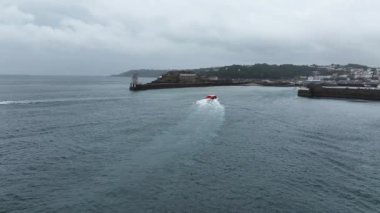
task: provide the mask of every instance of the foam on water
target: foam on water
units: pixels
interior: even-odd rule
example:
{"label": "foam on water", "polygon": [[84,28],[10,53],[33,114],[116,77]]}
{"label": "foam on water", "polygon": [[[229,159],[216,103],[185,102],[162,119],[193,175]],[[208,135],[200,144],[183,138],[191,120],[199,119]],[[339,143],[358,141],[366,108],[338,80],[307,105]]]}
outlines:
{"label": "foam on water", "polygon": [[217,99],[213,100],[207,99],[200,99],[202,100],[198,100],[196,103],[199,107],[209,109],[207,110],[212,110],[212,109],[224,111],[224,107]]}
{"label": "foam on water", "polygon": [[74,102],[93,101],[112,100],[124,99],[122,98],[124,97],[116,97],[112,98],[106,97],[102,97],[98,98],[77,98],[59,99],[50,99],[32,100],[16,100],[12,101],[10,100],[0,101],[0,105],[7,105],[26,104],[37,104],[46,103],[65,102]]}
{"label": "foam on water", "polygon": [[0,105],[4,105],[19,104],[25,104],[38,103],[37,101],[25,100],[21,100],[19,101],[0,101]]}

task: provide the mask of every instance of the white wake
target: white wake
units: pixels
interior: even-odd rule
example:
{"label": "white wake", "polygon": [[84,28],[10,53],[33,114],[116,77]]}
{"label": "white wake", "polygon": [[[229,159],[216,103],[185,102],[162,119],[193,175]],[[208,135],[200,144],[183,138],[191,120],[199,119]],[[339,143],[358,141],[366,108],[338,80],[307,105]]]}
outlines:
{"label": "white wake", "polygon": [[38,104],[45,103],[64,102],[71,102],[80,101],[78,102],[87,101],[97,101],[110,100],[114,100],[123,99],[123,97],[113,97],[115,98],[109,97],[100,97],[98,98],[76,98],[58,99],[50,99],[32,100],[8,100],[0,101],[0,105],[5,105],[24,104]]}
{"label": "white wake", "polygon": [[208,143],[219,134],[219,131],[224,123],[225,115],[225,110],[223,105],[217,100],[210,101],[202,99],[198,101],[190,107],[187,115],[184,119],[179,121],[177,125],[173,126],[154,138],[148,149],[153,152],[158,150],[177,153],[179,149],[187,150],[192,149],[189,147],[206,145]]}
{"label": "white wake", "polygon": [[[159,134],[154,136],[151,141],[147,141],[138,149],[133,152],[128,158],[128,165],[123,172],[121,183],[127,180],[129,185],[123,184],[129,190],[141,190],[141,187],[145,187],[152,191],[157,190],[157,184],[150,184],[146,182],[141,183],[141,181],[149,178],[153,178],[163,172],[165,173],[165,176],[171,177],[170,171],[174,171],[180,167],[193,165],[196,161],[196,154],[211,146],[218,136],[223,126],[225,118],[225,108],[219,101],[215,100],[211,101],[203,100],[199,100],[189,106],[183,113],[187,113],[184,119],[178,120],[176,125],[167,127]],[[155,180],[156,183],[166,184],[166,181],[172,180],[169,178],[166,180]]]}

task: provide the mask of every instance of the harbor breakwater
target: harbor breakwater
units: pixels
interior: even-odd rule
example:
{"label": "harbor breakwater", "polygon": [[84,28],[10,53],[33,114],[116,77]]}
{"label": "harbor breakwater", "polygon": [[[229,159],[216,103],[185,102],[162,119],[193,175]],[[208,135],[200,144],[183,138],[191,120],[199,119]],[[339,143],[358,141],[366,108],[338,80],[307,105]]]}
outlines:
{"label": "harbor breakwater", "polygon": [[212,83],[157,83],[137,84],[131,84],[129,89],[132,91],[150,90],[153,89],[162,89],[177,88],[196,87],[202,87],[221,86],[230,86],[243,85],[244,83],[223,82],[214,82]]}
{"label": "harbor breakwater", "polygon": [[358,87],[336,87],[330,86],[332,87],[324,86],[310,86],[306,88],[302,88],[298,90],[298,96],[302,97],[306,97],[313,98],[313,97],[320,98],[326,97],[327,98],[340,98],[351,99],[374,100],[380,100],[380,89],[376,88]]}

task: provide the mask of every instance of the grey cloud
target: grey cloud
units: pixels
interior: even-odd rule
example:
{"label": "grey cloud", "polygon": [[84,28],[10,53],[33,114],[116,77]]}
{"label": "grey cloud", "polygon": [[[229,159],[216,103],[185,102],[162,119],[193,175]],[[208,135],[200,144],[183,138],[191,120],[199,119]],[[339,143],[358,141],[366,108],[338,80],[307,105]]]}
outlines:
{"label": "grey cloud", "polygon": [[[318,1],[304,0],[291,0],[287,1],[273,0],[211,0],[207,1],[195,0],[190,1],[182,0],[112,0],[108,1],[94,0],[69,0],[65,1],[51,0],[4,0],[0,5],[0,59],[1,73],[50,74],[59,74],[65,71],[69,74],[110,74],[132,68],[188,68],[238,63],[251,64],[257,62],[310,64],[315,63],[346,63],[351,62],[379,66],[380,31],[378,27],[380,2],[372,0],[322,0]],[[15,62],[26,61],[25,65]]]}

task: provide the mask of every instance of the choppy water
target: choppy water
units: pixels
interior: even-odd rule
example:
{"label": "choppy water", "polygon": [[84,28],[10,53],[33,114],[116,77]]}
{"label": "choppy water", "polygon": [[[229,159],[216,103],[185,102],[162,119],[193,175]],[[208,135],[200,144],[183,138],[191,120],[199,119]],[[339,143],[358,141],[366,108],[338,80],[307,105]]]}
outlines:
{"label": "choppy water", "polygon": [[[0,212],[379,212],[380,205],[380,103],[297,98],[295,88],[245,87],[226,87],[171,89],[130,93],[128,89],[129,79],[105,77],[24,77],[0,76]],[[218,94],[220,103],[209,104],[196,102],[209,93]]]}

